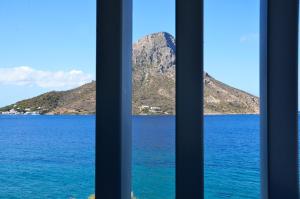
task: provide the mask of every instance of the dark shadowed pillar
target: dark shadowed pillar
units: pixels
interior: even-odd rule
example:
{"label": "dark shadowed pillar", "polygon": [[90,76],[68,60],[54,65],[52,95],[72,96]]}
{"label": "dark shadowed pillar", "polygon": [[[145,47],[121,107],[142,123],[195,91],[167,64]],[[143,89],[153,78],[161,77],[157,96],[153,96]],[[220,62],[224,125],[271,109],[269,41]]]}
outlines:
{"label": "dark shadowed pillar", "polygon": [[201,199],[204,197],[203,152],[203,0],[176,0],[176,199]]}
{"label": "dark shadowed pillar", "polygon": [[132,0],[97,0],[97,52],[96,56],[97,60],[96,73],[97,85],[96,122],[96,198],[101,199],[130,199],[131,187],[131,60],[132,30]]}
{"label": "dark shadowed pillar", "polygon": [[297,113],[298,107],[297,103],[298,97],[298,21],[298,0],[261,0],[260,33],[260,76],[261,138],[261,174],[262,178],[261,189],[263,199],[299,199],[298,171],[298,136]]}

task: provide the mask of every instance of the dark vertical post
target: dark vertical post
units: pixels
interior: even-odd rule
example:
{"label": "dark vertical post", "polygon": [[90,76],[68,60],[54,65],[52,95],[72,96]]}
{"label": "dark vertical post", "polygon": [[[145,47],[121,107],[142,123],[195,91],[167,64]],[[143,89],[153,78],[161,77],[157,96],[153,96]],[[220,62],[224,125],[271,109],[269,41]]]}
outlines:
{"label": "dark vertical post", "polygon": [[131,191],[131,60],[132,32],[132,0],[97,0],[97,73],[97,83],[96,128],[96,198],[130,199]]}
{"label": "dark vertical post", "polygon": [[299,199],[298,172],[298,132],[297,117],[298,107],[297,103],[298,95],[298,16],[298,0],[261,0],[260,33],[260,76],[261,116],[261,170],[262,182],[261,193],[263,199],[280,199],[284,198],[295,199]]}
{"label": "dark vertical post", "polygon": [[203,152],[203,0],[176,0],[176,86],[176,199],[201,199],[204,197]]}

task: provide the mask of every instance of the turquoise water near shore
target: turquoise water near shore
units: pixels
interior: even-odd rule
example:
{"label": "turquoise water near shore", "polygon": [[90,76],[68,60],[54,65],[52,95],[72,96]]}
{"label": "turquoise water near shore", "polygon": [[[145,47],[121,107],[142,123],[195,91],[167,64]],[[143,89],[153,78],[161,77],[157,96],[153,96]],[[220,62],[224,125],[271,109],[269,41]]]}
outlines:
{"label": "turquoise water near shore", "polygon": [[[85,199],[94,192],[95,132],[95,116],[0,116],[0,198],[28,198],[32,199],[47,198],[70,199],[68,198]],[[205,199],[231,198],[238,199],[259,198],[259,189],[260,185],[259,172],[259,117],[255,115],[221,115],[217,116],[205,116]],[[175,199],[175,118],[171,116],[134,116],[133,121],[133,190],[138,199]]]}

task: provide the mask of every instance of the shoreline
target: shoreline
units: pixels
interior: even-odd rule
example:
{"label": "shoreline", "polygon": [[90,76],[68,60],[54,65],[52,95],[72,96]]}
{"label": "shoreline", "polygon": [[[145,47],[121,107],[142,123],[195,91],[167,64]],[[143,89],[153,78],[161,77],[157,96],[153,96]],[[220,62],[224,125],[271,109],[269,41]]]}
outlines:
{"label": "shoreline", "polygon": [[[0,116],[96,116],[96,114],[1,114],[0,112]],[[229,115],[258,115],[261,113],[204,113],[204,116],[222,116]],[[132,116],[166,116],[177,116],[173,114],[147,114],[149,115],[143,114],[132,114]]]}
{"label": "shoreline", "polygon": [[261,113],[204,113],[204,116],[217,115],[258,115]]}

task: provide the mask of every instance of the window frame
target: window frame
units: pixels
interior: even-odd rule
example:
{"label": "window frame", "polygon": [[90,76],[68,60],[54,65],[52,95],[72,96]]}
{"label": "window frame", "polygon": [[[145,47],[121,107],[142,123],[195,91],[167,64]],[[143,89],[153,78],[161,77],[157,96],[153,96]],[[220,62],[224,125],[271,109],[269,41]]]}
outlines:
{"label": "window frame", "polygon": [[[298,0],[260,0],[260,95],[261,121],[260,125],[261,141],[261,176],[262,184],[261,188],[262,198],[281,198],[298,199],[299,195],[298,168],[298,39]],[[96,76],[97,80],[96,127],[96,195],[102,198],[125,199],[130,199],[131,191],[131,71],[132,0],[97,0],[97,31]],[[176,199],[195,198],[199,199],[204,198],[203,147],[203,75],[195,75],[203,71],[203,0],[176,0],[176,36],[177,48],[176,52],[177,60],[176,70],[177,74],[176,96]]]}

